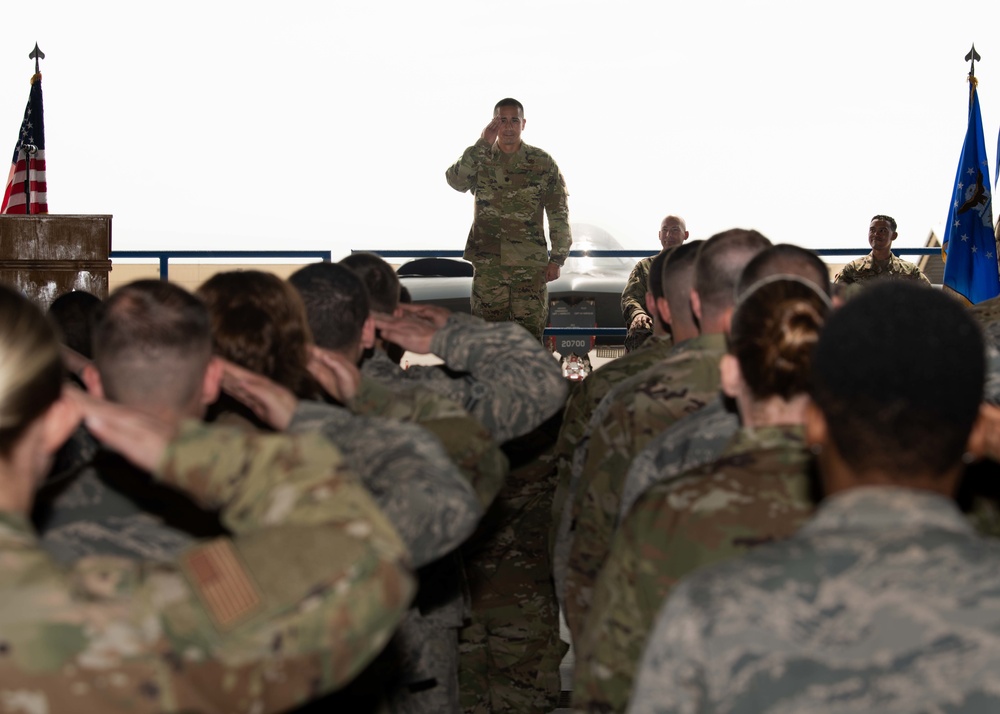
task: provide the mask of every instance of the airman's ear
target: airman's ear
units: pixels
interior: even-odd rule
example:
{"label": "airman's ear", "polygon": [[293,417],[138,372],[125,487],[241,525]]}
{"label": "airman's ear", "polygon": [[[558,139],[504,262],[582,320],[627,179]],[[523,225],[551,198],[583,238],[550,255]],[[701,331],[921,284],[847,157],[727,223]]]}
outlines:
{"label": "airman's ear", "polygon": [[702,308],[699,295],[696,291],[692,290],[690,296],[691,308],[693,313],[699,324],[702,322]]}
{"label": "airman's ear", "polygon": [[210,405],[214,403],[218,400],[221,389],[221,383],[224,370],[222,361],[213,355],[207,366],[203,377],[200,402],[201,405]]}
{"label": "airman's ear", "polygon": [[[376,338],[376,330],[374,317],[370,315],[365,320],[362,327],[361,336],[361,347],[366,350],[374,347]],[[402,315],[402,308],[397,308],[397,311]]]}
{"label": "airman's ear", "polygon": [[654,307],[661,321],[664,325],[670,325],[672,321],[672,314],[668,303],[666,299],[662,297],[658,297],[654,299]]}
{"label": "airman's ear", "polygon": [[99,372],[93,364],[88,364],[83,367],[80,376],[89,394],[99,398],[106,398],[103,387],[103,383]]}
{"label": "airman's ear", "polygon": [[722,391],[728,396],[732,398],[737,398],[741,391],[743,386],[742,372],[737,358],[733,355],[729,354],[722,355],[719,365]]}

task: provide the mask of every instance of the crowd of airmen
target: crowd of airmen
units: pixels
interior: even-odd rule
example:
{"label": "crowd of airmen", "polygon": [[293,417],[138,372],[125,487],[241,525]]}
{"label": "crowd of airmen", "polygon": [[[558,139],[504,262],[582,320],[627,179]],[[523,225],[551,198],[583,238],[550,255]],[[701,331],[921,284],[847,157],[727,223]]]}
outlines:
{"label": "crowd of airmen", "polygon": [[[405,302],[393,267],[372,253],[302,267],[286,280],[255,270],[218,273],[192,293],[168,281],[142,280],[118,288],[104,301],[79,291],[59,297],[45,314],[13,289],[0,286],[0,586],[0,711],[47,712],[550,712],[560,704],[560,664],[571,644],[575,655],[570,706],[579,712],[998,711],[1000,691],[993,675],[1000,662],[1000,501],[993,458],[1000,452],[1000,299],[969,308],[890,255],[895,223],[885,215],[871,220],[871,254],[830,279],[827,265],[811,251],[742,228],[691,241],[684,220],[668,215],[661,229],[662,252],[640,262],[622,297],[630,351],[570,384],[555,359],[525,327]],[[402,367],[403,352],[436,355],[441,365]]]}

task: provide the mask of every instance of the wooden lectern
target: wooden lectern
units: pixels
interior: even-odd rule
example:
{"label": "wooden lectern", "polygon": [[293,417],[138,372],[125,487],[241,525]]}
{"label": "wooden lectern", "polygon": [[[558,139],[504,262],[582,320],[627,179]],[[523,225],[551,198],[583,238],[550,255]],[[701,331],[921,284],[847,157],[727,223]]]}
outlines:
{"label": "wooden lectern", "polygon": [[111,215],[0,215],[0,282],[13,286],[44,310],[61,294],[75,290],[84,290],[104,300],[108,292],[108,274],[111,269]]}

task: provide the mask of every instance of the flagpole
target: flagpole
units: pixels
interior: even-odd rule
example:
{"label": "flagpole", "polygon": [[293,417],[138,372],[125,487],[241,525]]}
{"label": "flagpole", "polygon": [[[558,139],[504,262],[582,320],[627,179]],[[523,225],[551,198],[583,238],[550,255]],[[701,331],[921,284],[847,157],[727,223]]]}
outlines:
{"label": "flagpole", "polygon": [[[37,147],[29,143],[22,143],[20,149],[24,152],[25,158],[25,176],[23,188],[25,199],[25,215],[31,215],[31,197],[30,182],[31,168],[30,163],[32,158],[37,151]],[[39,60],[45,58],[45,54],[41,51],[36,41],[33,51],[29,55],[29,59],[35,59],[35,75],[39,75],[40,71]]]}

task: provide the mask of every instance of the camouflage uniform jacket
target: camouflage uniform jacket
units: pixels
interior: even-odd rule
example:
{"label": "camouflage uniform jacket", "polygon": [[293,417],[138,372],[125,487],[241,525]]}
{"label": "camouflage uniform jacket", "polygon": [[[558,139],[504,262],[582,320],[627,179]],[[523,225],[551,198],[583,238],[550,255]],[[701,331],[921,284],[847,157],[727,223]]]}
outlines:
{"label": "camouflage uniform jacket", "polygon": [[701,566],[729,559],[760,543],[791,536],[813,511],[808,479],[809,453],[804,444],[802,427],[769,427],[739,431],[718,460],[668,482],[657,485],[638,501],[613,540],[610,554],[595,586],[594,599],[581,637],[576,643],[573,704],[588,711],[623,712],[648,633],[668,592],[679,580]]}
{"label": "camouflage uniform jacket", "polygon": [[146,563],[110,556],[86,557],[68,568],[58,565],[42,550],[26,519],[17,513],[0,513],[0,599],[0,678],[6,707],[41,712],[277,712],[344,684],[382,648],[413,595],[413,580],[401,564],[407,554],[394,530],[332,446],[320,436],[259,435],[189,423],[184,426],[156,470],[158,480],[184,490],[206,509],[220,508],[224,524],[236,535],[198,543],[169,563]]}
{"label": "camouflage uniform jacket", "polygon": [[347,464],[359,477],[408,547],[414,567],[421,567],[454,550],[472,534],[484,512],[472,487],[458,469],[435,436],[419,426],[392,419],[361,417],[353,414],[346,409],[318,402],[301,401],[287,430],[291,433],[319,432],[326,436],[342,453]]}
{"label": "camouflage uniform jacket", "polygon": [[571,516],[572,477],[575,454],[585,449],[582,443],[591,416],[604,397],[614,386],[660,362],[672,348],[671,339],[665,336],[653,336],[642,344],[636,351],[627,353],[602,366],[573,387],[565,407],[563,418],[554,452],[556,462],[557,476],[552,513],[553,520],[550,529],[550,545],[556,589],[559,600],[563,601],[567,559],[569,554],[568,536]]}
{"label": "camouflage uniform jacket", "polygon": [[[463,153],[460,159],[446,171],[447,183],[459,192],[469,191],[475,196],[473,222],[463,256],[479,269],[485,266],[510,267],[514,266],[544,267],[549,261],[562,266],[568,257],[572,241],[568,215],[568,195],[565,182],[554,160],[545,152],[522,142],[518,150],[510,155],[496,147],[481,139]],[[543,226],[543,212],[547,215],[551,245],[551,256],[547,247]]]}
{"label": "camouflage uniform jacket", "polygon": [[384,383],[396,385],[418,383],[455,401],[485,426],[498,444],[531,432],[564,406],[568,388],[558,362],[526,329],[514,323],[490,323],[465,313],[455,313],[435,335],[430,350],[443,361],[445,366],[412,366],[405,371],[380,352],[362,364],[363,374]]}
{"label": "camouflage uniform jacket", "polygon": [[867,712],[1000,712],[996,673],[1000,667],[1000,545],[976,535],[950,499],[922,491],[887,486],[857,488],[826,498],[814,518],[789,540],[755,549],[742,558],[701,571],[678,586],[658,617],[641,662],[629,712],[825,712],[841,714]]}
{"label": "camouflage uniform jacket", "polygon": [[719,362],[725,351],[724,335],[709,333],[677,344],[668,357],[636,378],[622,383],[605,398],[609,407],[602,413],[598,410],[591,422],[590,445],[575,495],[566,587],[567,622],[574,637],[578,635],[589,606],[593,585],[606,557],[620,507],[622,487],[633,458],[658,434],[671,426],[684,416],[701,408],[717,397],[720,385]]}
{"label": "camouflage uniform jacket", "polygon": [[868,282],[872,280],[889,279],[907,279],[921,281],[930,286],[930,281],[920,270],[916,264],[903,260],[890,253],[888,267],[884,270],[875,263],[873,256],[870,252],[868,255],[850,262],[836,275],[834,282],[847,284]]}
{"label": "camouflage uniform jacket", "polygon": [[638,314],[648,314],[645,300],[648,290],[650,269],[653,257],[647,257],[638,261],[631,272],[621,296],[621,306],[625,328],[630,327],[632,319]]}
{"label": "camouflage uniform jacket", "polygon": [[618,517],[618,523],[624,519],[633,505],[643,493],[655,484],[665,482],[699,466],[713,462],[720,456],[740,427],[740,420],[733,401],[720,392],[717,398],[701,409],[684,417],[675,424],[654,438],[633,460],[625,480]]}

